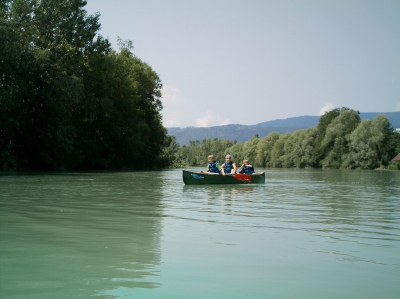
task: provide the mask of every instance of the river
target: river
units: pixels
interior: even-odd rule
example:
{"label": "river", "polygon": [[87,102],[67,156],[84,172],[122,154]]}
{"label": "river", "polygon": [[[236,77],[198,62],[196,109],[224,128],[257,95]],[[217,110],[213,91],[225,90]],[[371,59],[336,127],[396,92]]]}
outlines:
{"label": "river", "polygon": [[100,172],[0,174],[0,298],[7,298],[225,298],[363,298],[400,298],[400,172],[388,171],[311,170],[266,170],[266,183],[262,185],[249,185],[183,186],[181,170],[137,172]]}

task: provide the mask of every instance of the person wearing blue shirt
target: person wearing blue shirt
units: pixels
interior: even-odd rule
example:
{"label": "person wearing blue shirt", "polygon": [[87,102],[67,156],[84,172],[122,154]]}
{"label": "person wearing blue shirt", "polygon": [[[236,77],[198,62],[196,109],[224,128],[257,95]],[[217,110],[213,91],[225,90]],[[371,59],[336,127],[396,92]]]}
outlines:
{"label": "person wearing blue shirt", "polygon": [[240,168],[240,173],[245,174],[254,174],[255,172],[254,168],[250,163],[249,165],[249,160],[245,159],[243,162],[242,166]]}
{"label": "person wearing blue shirt", "polygon": [[[208,158],[208,162],[207,169],[206,173],[212,173],[225,175],[225,174],[222,170],[221,166],[219,165],[218,161],[215,160],[213,155],[209,155]],[[200,173],[204,173],[202,170]]]}
{"label": "person wearing blue shirt", "polygon": [[236,172],[236,164],[232,161],[231,156],[232,155],[226,155],[225,162],[221,165],[222,169],[222,172],[220,173],[227,174],[235,174]]}

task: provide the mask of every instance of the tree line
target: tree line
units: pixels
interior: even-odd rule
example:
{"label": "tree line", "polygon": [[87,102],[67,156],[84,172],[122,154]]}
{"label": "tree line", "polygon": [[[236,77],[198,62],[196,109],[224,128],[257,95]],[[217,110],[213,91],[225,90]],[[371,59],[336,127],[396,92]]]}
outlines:
{"label": "tree line", "polygon": [[170,157],[165,151],[171,140],[161,122],[161,80],[152,68],[132,53],[132,42],[119,41],[120,51],[113,50],[108,40],[99,35],[99,14],[88,15],[84,8],[87,2],[83,0],[5,0],[0,2],[0,170],[121,169],[130,169],[167,166],[171,164]]}
{"label": "tree line", "polygon": [[186,145],[181,146],[175,145],[175,166],[205,166],[207,155],[212,154],[222,163],[226,154],[232,155],[235,162],[240,165],[243,159],[249,159],[253,165],[258,167],[277,168],[314,168],[337,169],[365,169],[386,168],[399,169],[400,165],[396,164],[389,165],[391,160],[400,150],[400,134],[394,132],[390,125],[389,119],[384,115],[378,115],[372,120],[360,120],[359,112],[349,108],[341,107],[330,111],[321,116],[318,125],[305,130],[298,130],[293,133],[281,134],[274,132],[263,138],[255,136],[249,141],[236,143],[228,140],[210,139],[199,141],[191,141]]}

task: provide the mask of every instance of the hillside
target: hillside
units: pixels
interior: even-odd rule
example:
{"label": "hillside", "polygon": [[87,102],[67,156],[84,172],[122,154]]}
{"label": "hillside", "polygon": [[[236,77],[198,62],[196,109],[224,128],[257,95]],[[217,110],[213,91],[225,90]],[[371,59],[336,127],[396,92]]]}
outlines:
{"label": "hillside", "polygon": [[274,128],[287,127],[306,128],[310,127],[315,126],[317,125],[319,120],[319,116],[300,116],[298,117],[293,117],[285,119],[278,119],[264,122],[254,125],[253,126],[253,127],[266,128]]}
{"label": "hillside", "polygon": [[[306,128],[311,127],[317,125],[320,117],[318,116],[300,116],[298,117],[293,117],[285,119],[278,119],[260,123],[252,126],[255,127],[271,128],[274,127],[297,127]],[[390,120],[392,127],[396,128],[400,127],[400,112],[386,112],[382,113],[374,112],[360,112],[360,119],[368,119],[372,120],[379,114],[385,114]]]}
{"label": "hillside", "polygon": [[[305,129],[317,125],[319,120],[319,116],[300,116],[283,119],[277,119],[253,125],[244,125],[234,124],[221,126],[205,127],[168,128],[168,134],[175,135],[177,142],[182,145],[187,143],[191,140],[201,140],[210,138],[212,139],[216,138],[223,139],[236,140],[239,142],[250,140],[256,133],[261,137],[266,136],[272,132],[277,132],[282,134],[287,133],[291,133],[300,129]],[[379,114],[385,114],[389,119],[393,128],[400,128],[400,112],[387,112],[383,113],[371,112],[361,112],[360,115],[361,119],[374,119]]]}

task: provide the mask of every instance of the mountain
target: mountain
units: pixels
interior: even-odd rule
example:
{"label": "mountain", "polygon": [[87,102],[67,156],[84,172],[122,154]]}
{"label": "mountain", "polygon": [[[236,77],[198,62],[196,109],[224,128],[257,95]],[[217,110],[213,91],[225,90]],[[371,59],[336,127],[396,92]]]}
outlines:
{"label": "mountain", "polygon": [[271,127],[267,128],[234,124],[229,125],[210,127],[198,127],[176,128],[168,128],[168,134],[175,135],[177,142],[182,145],[187,143],[192,140],[197,140],[201,141],[204,139],[212,139],[216,138],[223,139],[236,140],[239,142],[246,141],[252,138],[256,133],[261,137],[266,136],[272,132],[277,132],[282,134],[294,132],[295,130],[302,129],[302,127]]}
{"label": "mountain", "polygon": [[270,128],[281,127],[290,127],[307,128],[312,127],[317,125],[320,117],[318,116],[301,116],[297,117],[293,117],[285,119],[279,119],[263,122],[252,126],[255,127],[265,128],[272,127]]}
{"label": "mountain", "polygon": [[370,119],[370,120],[374,119],[377,115],[382,114],[384,114],[389,118],[391,125],[392,128],[400,128],[400,111],[395,111],[397,112],[379,112],[381,113],[373,112],[361,112],[360,114],[360,118],[363,119]]}
{"label": "mountain", "polygon": [[[273,132],[277,132],[282,134],[287,133],[291,133],[300,129],[306,129],[317,125],[320,117],[318,116],[300,116],[283,119],[277,119],[253,125],[244,125],[234,124],[221,126],[205,127],[168,128],[168,134],[175,135],[177,142],[182,145],[187,143],[192,140],[197,140],[201,141],[204,139],[213,138],[236,140],[239,142],[250,140],[256,133],[260,137],[264,137]],[[400,112],[386,112],[382,113],[372,112],[360,112],[360,119],[374,119],[379,114],[384,114],[388,117],[393,128],[400,128]]]}
{"label": "mountain", "polygon": [[[278,119],[260,123],[252,126],[255,127],[261,127],[266,128],[271,127],[295,127],[308,128],[317,125],[319,120],[320,116],[300,116],[298,117],[293,117],[285,119]],[[400,112],[386,112],[382,113],[374,112],[360,112],[360,119],[370,119],[370,120],[374,119],[377,115],[381,114],[385,114],[390,120],[392,127],[396,128],[400,127]]]}

